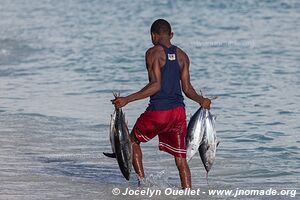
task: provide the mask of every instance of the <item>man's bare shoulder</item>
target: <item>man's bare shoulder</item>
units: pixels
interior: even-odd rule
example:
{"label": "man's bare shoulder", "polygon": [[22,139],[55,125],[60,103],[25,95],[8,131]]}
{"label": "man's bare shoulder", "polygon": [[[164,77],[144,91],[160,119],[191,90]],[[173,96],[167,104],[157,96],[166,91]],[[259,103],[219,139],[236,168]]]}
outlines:
{"label": "man's bare shoulder", "polygon": [[182,58],[188,58],[188,56],[181,48],[177,47],[176,51],[177,55],[181,57]]}
{"label": "man's bare shoulder", "polygon": [[146,51],[146,56],[149,57],[149,56],[152,57],[161,57],[159,56],[164,55],[164,50],[162,46],[160,45],[156,45],[150,48]]}
{"label": "man's bare shoulder", "polygon": [[188,56],[181,48],[177,47],[176,51],[178,58],[179,62],[181,66],[185,64],[189,64],[189,58]]}

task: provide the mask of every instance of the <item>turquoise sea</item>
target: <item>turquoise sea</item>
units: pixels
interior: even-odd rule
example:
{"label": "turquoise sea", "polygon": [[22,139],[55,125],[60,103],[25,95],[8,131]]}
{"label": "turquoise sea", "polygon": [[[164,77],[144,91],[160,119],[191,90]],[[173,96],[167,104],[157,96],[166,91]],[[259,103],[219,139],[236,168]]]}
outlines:
{"label": "turquoise sea", "polygon": [[[232,196],[211,196],[206,193],[199,196],[180,196],[176,195],[148,197],[144,196],[112,195],[112,188],[118,188],[122,191],[129,187],[137,189],[135,174],[128,183],[122,176],[116,161],[103,156],[102,152],[111,150],[108,136],[110,117],[114,109],[110,101],[113,97],[112,91],[120,91],[122,95],[127,95],[142,88],[148,81],[144,60],[145,51],[152,45],[149,32],[152,22],[158,18],[165,18],[171,23],[174,34],[173,43],[186,51],[190,59],[191,82],[197,90],[202,90],[205,95],[215,95],[220,97],[212,103],[211,112],[217,116],[216,129],[221,142],[217,150],[217,157],[209,176],[209,186],[206,182],[204,168],[197,154],[190,163],[193,187],[206,192],[210,189],[278,189],[297,190],[297,196],[241,196],[234,199],[299,199],[300,183],[300,10],[300,2],[296,0],[191,0],[187,1],[155,0],[110,1],[106,0],[31,0],[1,0],[0,7],[0,192],[0,200],[72,199],[233,199]],[[154,140],[142,145],[144,164],[148,183],[151,189],[179,188],[180,181],[173,157],[158,150],[158,140]],[[124,109],[130,130],[148,103],[148,98],[128,105]],[[198,108],[197,104],[185,98],[187,118]]]}

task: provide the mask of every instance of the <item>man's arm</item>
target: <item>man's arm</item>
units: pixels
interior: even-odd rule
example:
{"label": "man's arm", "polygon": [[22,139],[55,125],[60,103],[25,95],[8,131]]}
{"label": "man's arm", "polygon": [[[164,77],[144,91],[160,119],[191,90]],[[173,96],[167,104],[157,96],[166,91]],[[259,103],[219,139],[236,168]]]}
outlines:
{"label": "man's arm", "polygon": [[211,101],[207,98],[205,98],[197,93],[193,87],[190,82],[189,65],[190,64],[188,56],[181,50],[179,50],[180,59],[180,63],[182,68],[181,73],[181,79],[182,89],[185,95],[189,98],[195,101],[205,108],[208,109],[210,108]]}
{"label": "man's arm", "polygon": [[159,53],[156,49],[151,49],[147,51],[146,56],[146,61],[148,72],[149,79],[149,83],[143,88],[139,91],[125,97],[121,97],[117,98],[114,100],[112,100],[112,103],[118,108],[122,107],[131,102],[134,101],[146,98],[153,95],[161,89],[161,68],[159,60]]}

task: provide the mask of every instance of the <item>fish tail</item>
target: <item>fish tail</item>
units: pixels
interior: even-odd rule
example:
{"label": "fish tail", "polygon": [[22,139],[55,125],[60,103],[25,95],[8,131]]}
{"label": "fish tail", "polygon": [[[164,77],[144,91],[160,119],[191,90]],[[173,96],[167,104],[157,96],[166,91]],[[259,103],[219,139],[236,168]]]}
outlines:
{"label": "fish tail", "polygon": [[112,91],[114,97],[116,98],[120,97],[120,91],[116,92],[117,91]]}

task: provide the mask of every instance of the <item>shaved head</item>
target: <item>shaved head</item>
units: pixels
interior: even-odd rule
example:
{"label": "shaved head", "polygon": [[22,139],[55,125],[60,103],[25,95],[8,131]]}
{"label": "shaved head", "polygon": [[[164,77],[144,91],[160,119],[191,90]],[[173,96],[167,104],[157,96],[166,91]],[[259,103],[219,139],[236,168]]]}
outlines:
{"label": "shaved head", "polygon": [[151,27],[151,33],[155,33],[161,35],[165,35],[163,34],[170,35],[172,31],[171,30],[171,26],[168,21],[167,21],[163,19],[156,19],[158,20],[154,21]]}

